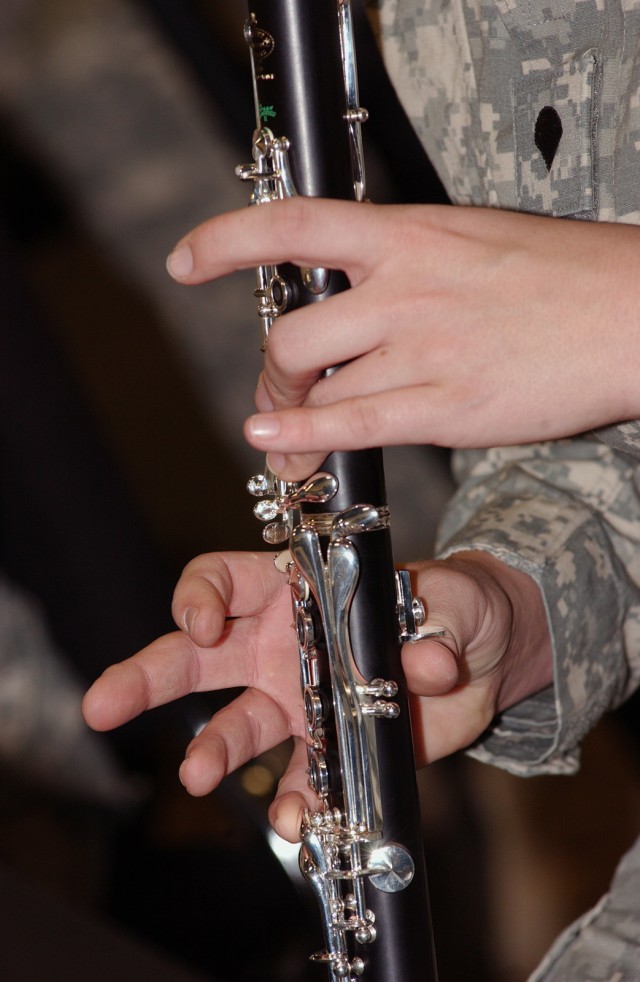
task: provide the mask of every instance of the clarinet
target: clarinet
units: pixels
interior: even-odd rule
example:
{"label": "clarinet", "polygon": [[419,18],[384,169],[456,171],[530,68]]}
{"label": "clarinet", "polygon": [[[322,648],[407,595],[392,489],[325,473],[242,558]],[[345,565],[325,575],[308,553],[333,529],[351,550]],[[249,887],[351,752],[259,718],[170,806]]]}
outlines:
{"label": "clarinet", "polygon": [[[318,473],[302,484],[284,483],[268,470],[250,480],[248,490],[259,499],[253,511],[266,524],[262,535],[270,545],[287,545],[274,560],[291,585],[306,721],[310,784],[318,798],[318,810],[305,816],[301,832],[300,867],[320,906],[325,948],[310,957],[327,967],[330,982],[436,982],[437,977],[408,702],[400,661],[401,643],[421,636],[425,607],[412,596],[408,572],[394,572],[381,449],[331,453]],[[361,126],[368,114],[359,105],[350,0],[251,0],[245,35],[251,54],[256,120],[251,165],[237,167],[237,175],[253,184],[250,204],[261,206],[297,194],[363,201],[365,189]],[[345,275],[337,270],[264,265],[255,271],[264,349],[274,320],[301,305],[319,302],[349,287]]]}

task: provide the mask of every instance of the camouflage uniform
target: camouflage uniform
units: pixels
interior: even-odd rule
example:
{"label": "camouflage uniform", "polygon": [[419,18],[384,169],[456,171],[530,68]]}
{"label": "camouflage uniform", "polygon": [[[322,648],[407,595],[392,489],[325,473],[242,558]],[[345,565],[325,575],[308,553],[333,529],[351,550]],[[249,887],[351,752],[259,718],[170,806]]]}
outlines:
{"label": "camouflage uniform", "polygon": [[[388,69],[414,126],[454,202],[586,219],[640,223],[640,183],[637,164],[640,133],[640,0],[378,0],[373,11]],[[631,422],[573,440],[456,454],[455,468],[461,487],[445,517],[441,532],[441,556],[463,549],[483,549],[532,576],[540,586],[547,611],[555,655],[555,686],[503,713],[471,752],[477,757],[523,775],[572,772],[578,767],[580,739],[605,711],[617,705],[640,684],[640,422]],[[599,905],[561,938],[530,981],[630,982],[640,978],[640,849],[638,844],[621,863],[611,890]]]}

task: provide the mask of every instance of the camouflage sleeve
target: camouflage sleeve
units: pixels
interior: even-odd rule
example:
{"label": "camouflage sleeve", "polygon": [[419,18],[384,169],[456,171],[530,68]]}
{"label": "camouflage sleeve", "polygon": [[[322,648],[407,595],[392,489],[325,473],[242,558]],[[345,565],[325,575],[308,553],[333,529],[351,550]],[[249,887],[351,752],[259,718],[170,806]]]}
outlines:
{"label": "camouflage sleeve", "polygon": [[640,457],[640,420],[635,420],[622,423],[601,427],[595,431],[595,435],[606,444],[615,448],[632,454],[637,457]]}
{"label": "camouflage sleeve", "polygon": [[637,458],[608,446],[593,436],[544,444],[457,453],[453,464],[461,486],[446,514],[441,527],[438,554],[443,557],[462,550],[483,550],[534,578],[542,592],[554,649],[555,685],[498,716],[470,754],[521,775],[574,772],[578,767],[580,740],[605,711],[622,702],[640,682],[640,501]]}

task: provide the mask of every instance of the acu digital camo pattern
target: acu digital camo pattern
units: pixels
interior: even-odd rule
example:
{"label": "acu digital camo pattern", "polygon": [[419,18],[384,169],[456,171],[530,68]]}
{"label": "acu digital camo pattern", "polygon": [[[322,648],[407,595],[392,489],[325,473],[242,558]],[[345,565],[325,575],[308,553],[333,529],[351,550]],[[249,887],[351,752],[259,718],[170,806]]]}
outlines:
{"label": "acu digital camo pattern", "polygon": [[[640,0],[370,0],[368,5],[390,75],[412,123],[454,203],[505,208],[561,217],[640,224]],[[578,768],[580,740],[606,710],[616,706],[640,684],[640,422],[633,421],[575,440],[455,454],[455,468],[461,487],[444,518],[439,555],[470,549],[485,550],[534,577],[542,592],[554,643],[555,686],[500,715],[471,754],[519,774],[568,773]],[[636,982],[640,977],[640,846],[636,845],[619,867],[609,895],[557,942],[530,982]]]}
{"label": "acu digital camo pattern", "polygon": [[[639,60],[640,4],[635,0],[458,0],[372,0],[369,4],[388,70],[409,117],[454,203],[496,206],[559,216],[575,216],[640,223],[640,187],[637,178],[637,143],[640,138]],[[542,109],[551,105],[561,118],[562,138],[549,168],[535,142],[536,123]]]}
{"label": "acu digital camo pattern", "polygon": [[[432,0],[373,0],[369,5],[388,69],[409,116],[455,203],[503,207],[561,216],[640,223],[640,180],[633,178],[633,164],[640,141],[640,0]],[[548,693],[505,715],[477,751],[520,773],[566,772],[576,768],[579,740],[606,708],[616,705],[637,686],[640,675],[640,506],[637,463],[640,452],[640,422],[629,422],[576,440],[455,454],[457,475],[462,485],[442,525],[442,553],[474,547],[489,551],[535,576],[543,591],[557,654],[555,699]],[[550,109],[558,116],[562,128],[552,159],[541,152],[537,122]]]}

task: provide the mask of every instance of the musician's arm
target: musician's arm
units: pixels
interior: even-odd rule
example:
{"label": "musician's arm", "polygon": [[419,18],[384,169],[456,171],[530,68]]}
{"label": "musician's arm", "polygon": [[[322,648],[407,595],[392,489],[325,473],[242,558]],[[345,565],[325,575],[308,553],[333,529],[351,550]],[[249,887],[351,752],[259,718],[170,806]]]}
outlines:
{"label": "musician's arm", "polygon": [[616,452],[593,438],[496,450],[458,453],[455,466],[462,485],[447,514],[441,532],[440,554],[445,555],[476,548],[529,575],[539,586],[546,611],[554,654],[554,685],[529,698],[500,715],[471,752],[479,758],[521,774],[569,772],[578,768],[578,743],[604,712],[617,705],[633,691],[640,679],[640,590],[638,585],[637,542],[640,535],[640,500],[634,481],[637,460],[628,453]]}

